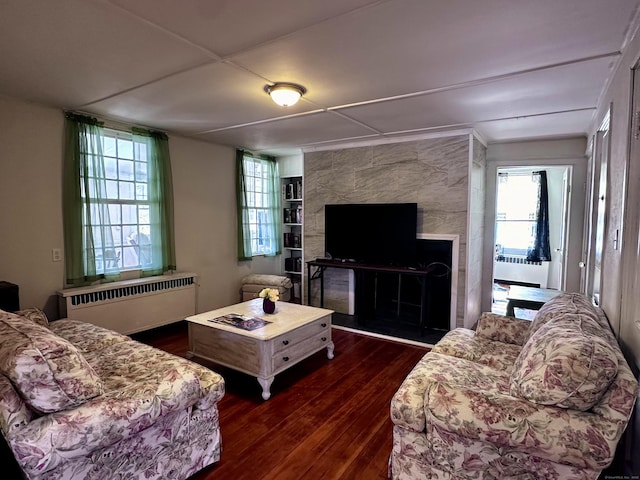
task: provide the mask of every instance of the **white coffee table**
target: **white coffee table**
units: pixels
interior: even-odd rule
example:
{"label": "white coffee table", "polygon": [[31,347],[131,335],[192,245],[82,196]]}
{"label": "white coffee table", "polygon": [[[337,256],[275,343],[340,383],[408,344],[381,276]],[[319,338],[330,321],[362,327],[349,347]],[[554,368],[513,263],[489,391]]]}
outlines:
{"label": "white coffee table", "polygon": [[[262,396],[265,401],[271,397],[270,387],[276,375],[322,349],[327,347],[327,358],[332,359],[334,355],[334,345],[331,338],[331,322],[332,310],[282,302],[277,302],[275,314],[265,314],[262,310],[262,298],[249,301],[188,317],[189,327],[189,354],[220,364],[256,377],[263,390]],[[230,325],[215,323],[210,320],[233,313],[257,318],[272,322],[263,327],[249,331]]]}

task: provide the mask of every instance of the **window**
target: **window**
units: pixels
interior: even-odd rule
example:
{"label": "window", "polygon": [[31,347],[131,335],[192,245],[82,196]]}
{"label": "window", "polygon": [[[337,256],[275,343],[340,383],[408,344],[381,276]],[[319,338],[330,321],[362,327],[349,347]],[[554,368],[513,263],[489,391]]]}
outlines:
{"label": "window", "polygon": [[[148,193],[148,170],[149,166],[147,144],[134,141],[132,135],[128,133],[105,129],[101,140],[102,146],[103,169],[89,169],[87,183],[81,172],[83,204],[83,228],[92,229],[93,245],[85,245],[85,256],[90,259],[95,252],[95,269],[99,272],[140,269],[151,264],[152,258],[151,240],[152,236],[150,214],[151,205]],[[104,181],[105,191],[99,192],[95,185]],[[95,210],[91,216],[86,215],[87,204]],[[89,185],[89,202],[85,189],[85,185]]]}
{"label": "window", "polygon": [[243,151],[238,151],[238,209],[239,217],[239,259],[245,260],[257,255],[275,255],[280,253],[280,230],[279,180],[275,159],[260,158]]}
{"label": "window", "polygon": [[252,255],[269,254],[273,252],[274,240],[270,235],[271,227],[275,220],[271,214],[269,200],[269,189],[268,168],[267,161],[249,157],[245,157],[244,161],[245,165],[245,172],[247,207],[249,219],[249,230],[251,242],[251,249]]}
{"label": "window", "polygon": [[108,277],[114,278],[123,270],[141,270],[143,275],[153,275],[176,269],[173,235],[173,203],[168,141],[167,134],[134,129],[130,132],[104,128],[96,119],[70,113],[66,114],[66,145],[63,184],[66,284],[78,285]]}
{"label": "window", "polygon": [[498,254],[526,255],[533,242],[536,226],[536,217],[539,183],[538,178],[530,173],[498,173],[496,219],[496,246]]}

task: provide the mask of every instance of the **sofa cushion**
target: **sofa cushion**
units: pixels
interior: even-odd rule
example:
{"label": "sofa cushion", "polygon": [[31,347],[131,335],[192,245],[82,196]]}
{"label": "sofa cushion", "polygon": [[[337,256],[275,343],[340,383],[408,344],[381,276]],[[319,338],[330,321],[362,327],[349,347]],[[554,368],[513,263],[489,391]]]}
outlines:
{"label": "sofa cushion", "polygon": [[550,321],[536,331],[523,348],[514,366],[511,377],[511,394],[536,403],[586,411],[595,405],[604,394],[615,377],[618,369],[618,360],[616,354],[606,340],[585,330],[593,321],[589,315],[575,314],[565,314],[562,318]]}
{"label": "sofa cushion", "polygon": [[260,274],[249,274],[242,279],[242,284],[245,285],[249,284],[254,285],[260,285],[264,287],[271,287],[276,288],[280,287],[284,289],[292,288],[292,283],[290,278],[285,276],[274,275]]}
{"label": "sofa cushion", "polygon": [[478,336],[505,344],[513,344],[521,347],[525,342],[529,335],[529,331],[532,321],[513,317],[509,317],[489,312],[483,312],[479,318],[476,329]]}
{"label": "sofa cushion", "polygon": [[579,314],[591,317],[597,324],[598,320],[598,314],[596,309],[585,295],[573,293],[563,293],[546,302],[535,315],[523,344],[535,334],[537,330],[544,326],[547,323],[568,314]]}
{"label": "sofa cushion", "polygon": [[93,369],[75,346],[66,340],[56,335],[43,326],[25,320],[20,316],[0,311],[0,371],[9,378],[25,401],[32,409],[45,413],[50,413],[74,407],[90,399],[103,393],[102,383]]}
{"label": "sofa cushion", "polygon": [[15,312],[15,314],[26,318],[44,327],[48,327],[49,323],[48,319],[45,313],[38,308],[32,307],[26,309]]}
{"label": "sofa cushion", "polygon": [[482,336],[478,333],[468,329],[462,328],[457,328],[447,333],[432,349],[431,352],[457,357],[497,369],[508,374],[510,374],[516,359],[517,359],[522,347],[517,345],[495,341]]}
{"label": "sofa cushion", "polygon": [[[94,369],[103,381],[105,397],[113,396],[122,396],[124,391],[129,390],[136,392],[134,396],[143,395],[151,388],[155,391],[164,380],[170,371],[174,370],[179,371],[188,370],[196,375],[201,391],[193,400],[200,398],[212,390],[220,389],[216,400],[221,399],[224,393],[224,383],[219,375],[205,367],[191,361],[135,341],[131,341],[117,343],[98,351],[86,352],[85,357],[87,361]],[[176,390],[179,385],[175,385],[171,388]]]}
{"label": "sofa cushion", "polygon": [[87,352],[99,351],[117,343],[125,342],[131,340],[129,337],[111,330],[92,324],[85,322],[67,319],[52,321],[49,325],[50,330],[59,336],[67,340],[75,346],[84,354]]}

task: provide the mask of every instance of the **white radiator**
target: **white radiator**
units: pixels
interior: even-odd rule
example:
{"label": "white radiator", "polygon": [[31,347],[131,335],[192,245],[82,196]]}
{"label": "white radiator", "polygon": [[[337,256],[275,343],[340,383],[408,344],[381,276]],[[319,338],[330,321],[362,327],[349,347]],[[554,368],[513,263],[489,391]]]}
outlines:
{"label": "white radiator", "polygon": [[165,275],[109,283],[86,287],[71,288],[58,291],[61,316],[98,325],[125,334],[133,333],[176,322],[196,313],[196,275],[192,273],[176,273]]}
{"label": "white radiator", "polygon": [[494,270],[493,275],[494,279],[535,284],[540,286],[540,288],[547,288],[550,262],[528,262],[525,258],[512,256],[501,255],[499,260],[494,260]]}

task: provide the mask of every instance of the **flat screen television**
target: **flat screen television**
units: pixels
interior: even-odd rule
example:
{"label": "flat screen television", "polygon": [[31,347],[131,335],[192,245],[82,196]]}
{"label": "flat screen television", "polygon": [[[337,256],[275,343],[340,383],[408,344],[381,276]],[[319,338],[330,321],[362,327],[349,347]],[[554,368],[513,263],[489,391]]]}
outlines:
{"label": "flat screen television", "polygon": [[378,265],[390,265],[404,267],[414,266],[416,258],[417,215],[417,203],[388,203],[386,204],[333,204],[325,205],[325,254],[335,260],[348,261]]}

